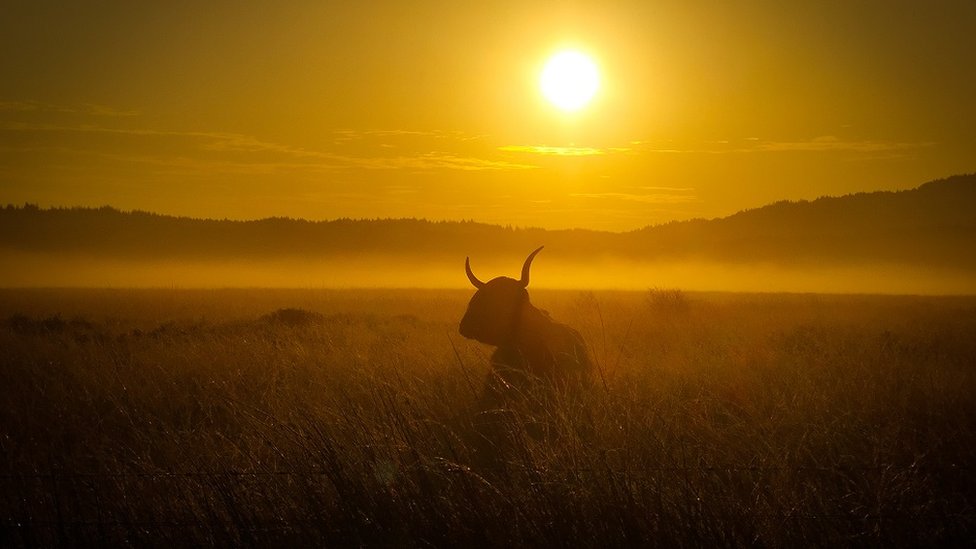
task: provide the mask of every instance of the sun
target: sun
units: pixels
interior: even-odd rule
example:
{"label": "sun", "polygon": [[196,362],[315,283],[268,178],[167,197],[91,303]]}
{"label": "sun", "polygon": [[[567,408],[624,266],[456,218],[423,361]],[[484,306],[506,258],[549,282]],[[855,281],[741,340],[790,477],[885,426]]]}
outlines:
{"label": "sun", "polygon": [[586,54],[573,50],[563,50],[553,55],[546,63],[540,75],[540,88],[543,95],[548,101],[561,110],[569,112],[577,111],[587,105],[594,97],[599,87],[599,73],[595,62]]}

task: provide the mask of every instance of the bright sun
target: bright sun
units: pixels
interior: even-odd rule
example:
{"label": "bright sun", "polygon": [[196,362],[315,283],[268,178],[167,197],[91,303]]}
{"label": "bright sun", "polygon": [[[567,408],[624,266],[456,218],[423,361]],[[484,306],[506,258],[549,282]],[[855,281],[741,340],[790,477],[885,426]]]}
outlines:
{"label": "bright sun", "polygon": [[599,86],[599,75],[595,62],[588,56],[580,52],[571,50],[564,50],[553,55],[546,63],[540,76],[540,86],[542,93],[548,101],[560,109],[566,111],[577,111],[589,103],[595,94]]}

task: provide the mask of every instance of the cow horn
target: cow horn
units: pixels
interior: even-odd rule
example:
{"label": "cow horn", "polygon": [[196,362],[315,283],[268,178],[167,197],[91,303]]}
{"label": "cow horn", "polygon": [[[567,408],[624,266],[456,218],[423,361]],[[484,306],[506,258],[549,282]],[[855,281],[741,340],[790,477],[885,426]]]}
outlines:
{"label": "cow horn", "polygon": [[535,250],[528,256],[523,265],[520,283],[523,287],[527,287],[529,283],[529,274],[532,261],[536,254],[540,252],[545,246],[541,246]]}
{"label": "cow horn", "polygon": [[483,288],[486,284],[478,279],[473,273],[470,267],[469,259],[470,258],[466,257],[465,264],[465,268],[466,274],[469,280],[473,286],[479,289]]}

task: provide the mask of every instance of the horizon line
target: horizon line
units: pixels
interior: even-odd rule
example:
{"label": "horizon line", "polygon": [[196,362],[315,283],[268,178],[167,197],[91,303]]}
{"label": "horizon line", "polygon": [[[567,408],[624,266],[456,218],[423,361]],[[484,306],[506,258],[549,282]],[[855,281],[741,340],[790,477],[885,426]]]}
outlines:
{"label": "horizon line", "polygon": [[951,175],[927,181],[909,189],[893,190],[858,191],[837,195],[822,195],[814,199],[783,199],[748,208],[741,209],[725,216],[707,217],[695,217],[682,220],[674,219],[658,223],[654,223],[627,230],[611,230],[582,227],[562,228],[549,228],[538,226],[498,223],[469,219],[433,219],[425,217],[387,217],[361,218],[344,217],[313,219],[283,215],[272,215],[264,217],[238,218],[196,217],[189,215],[156,212],[137,208],[125,209],[111,205],[89,206],[76,205],[70,206],[52,204],[45,206],[27,201],[21,206],[9,202],[0,208],[0,212],[11,209],[47,211],[70,210],[86,210],[90,211],[109,210],[123,214],[141,214],[185,220],[243,223],[254,223],[266,221],[286,221],[312,223],[408,221],[435,224],[439,223],[456,224],[473,224],[522,231],[530,231],[535,230],[549,232],[585,231],[595,233],[626,234],[677,223],[686,223],[726,219],[741,213],[753,211],[780,204],[802,204],[824,199],[833,199],[868,194],[887,194],[914,191],[930,184],[957,178],[975,177],[976,171]]}

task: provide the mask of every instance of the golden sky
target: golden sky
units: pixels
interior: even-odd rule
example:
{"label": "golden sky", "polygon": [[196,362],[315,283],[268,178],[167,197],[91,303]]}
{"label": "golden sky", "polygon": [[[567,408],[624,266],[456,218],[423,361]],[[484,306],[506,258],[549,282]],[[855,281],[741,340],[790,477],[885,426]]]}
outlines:
{"label": "golden sky", "polygon": [[[503,224],[626,230],[676,219],[720,216],[778,200],[914,187],[930,179],[976,170],[976,3],[969,0],[812,2],[765,1],[395,2],[250,1],[69,2],[7,0],[0,11],[0,203],[34,202],[44,206],[108,206],[198,217],[243,218],[286,216],[315,219],[397,217],[476,220]],[[599,67],[602,82],[593,103],[573,115],[554,109],[538,92],[538,76],[548,56],[568,46],[588,53]]]}

